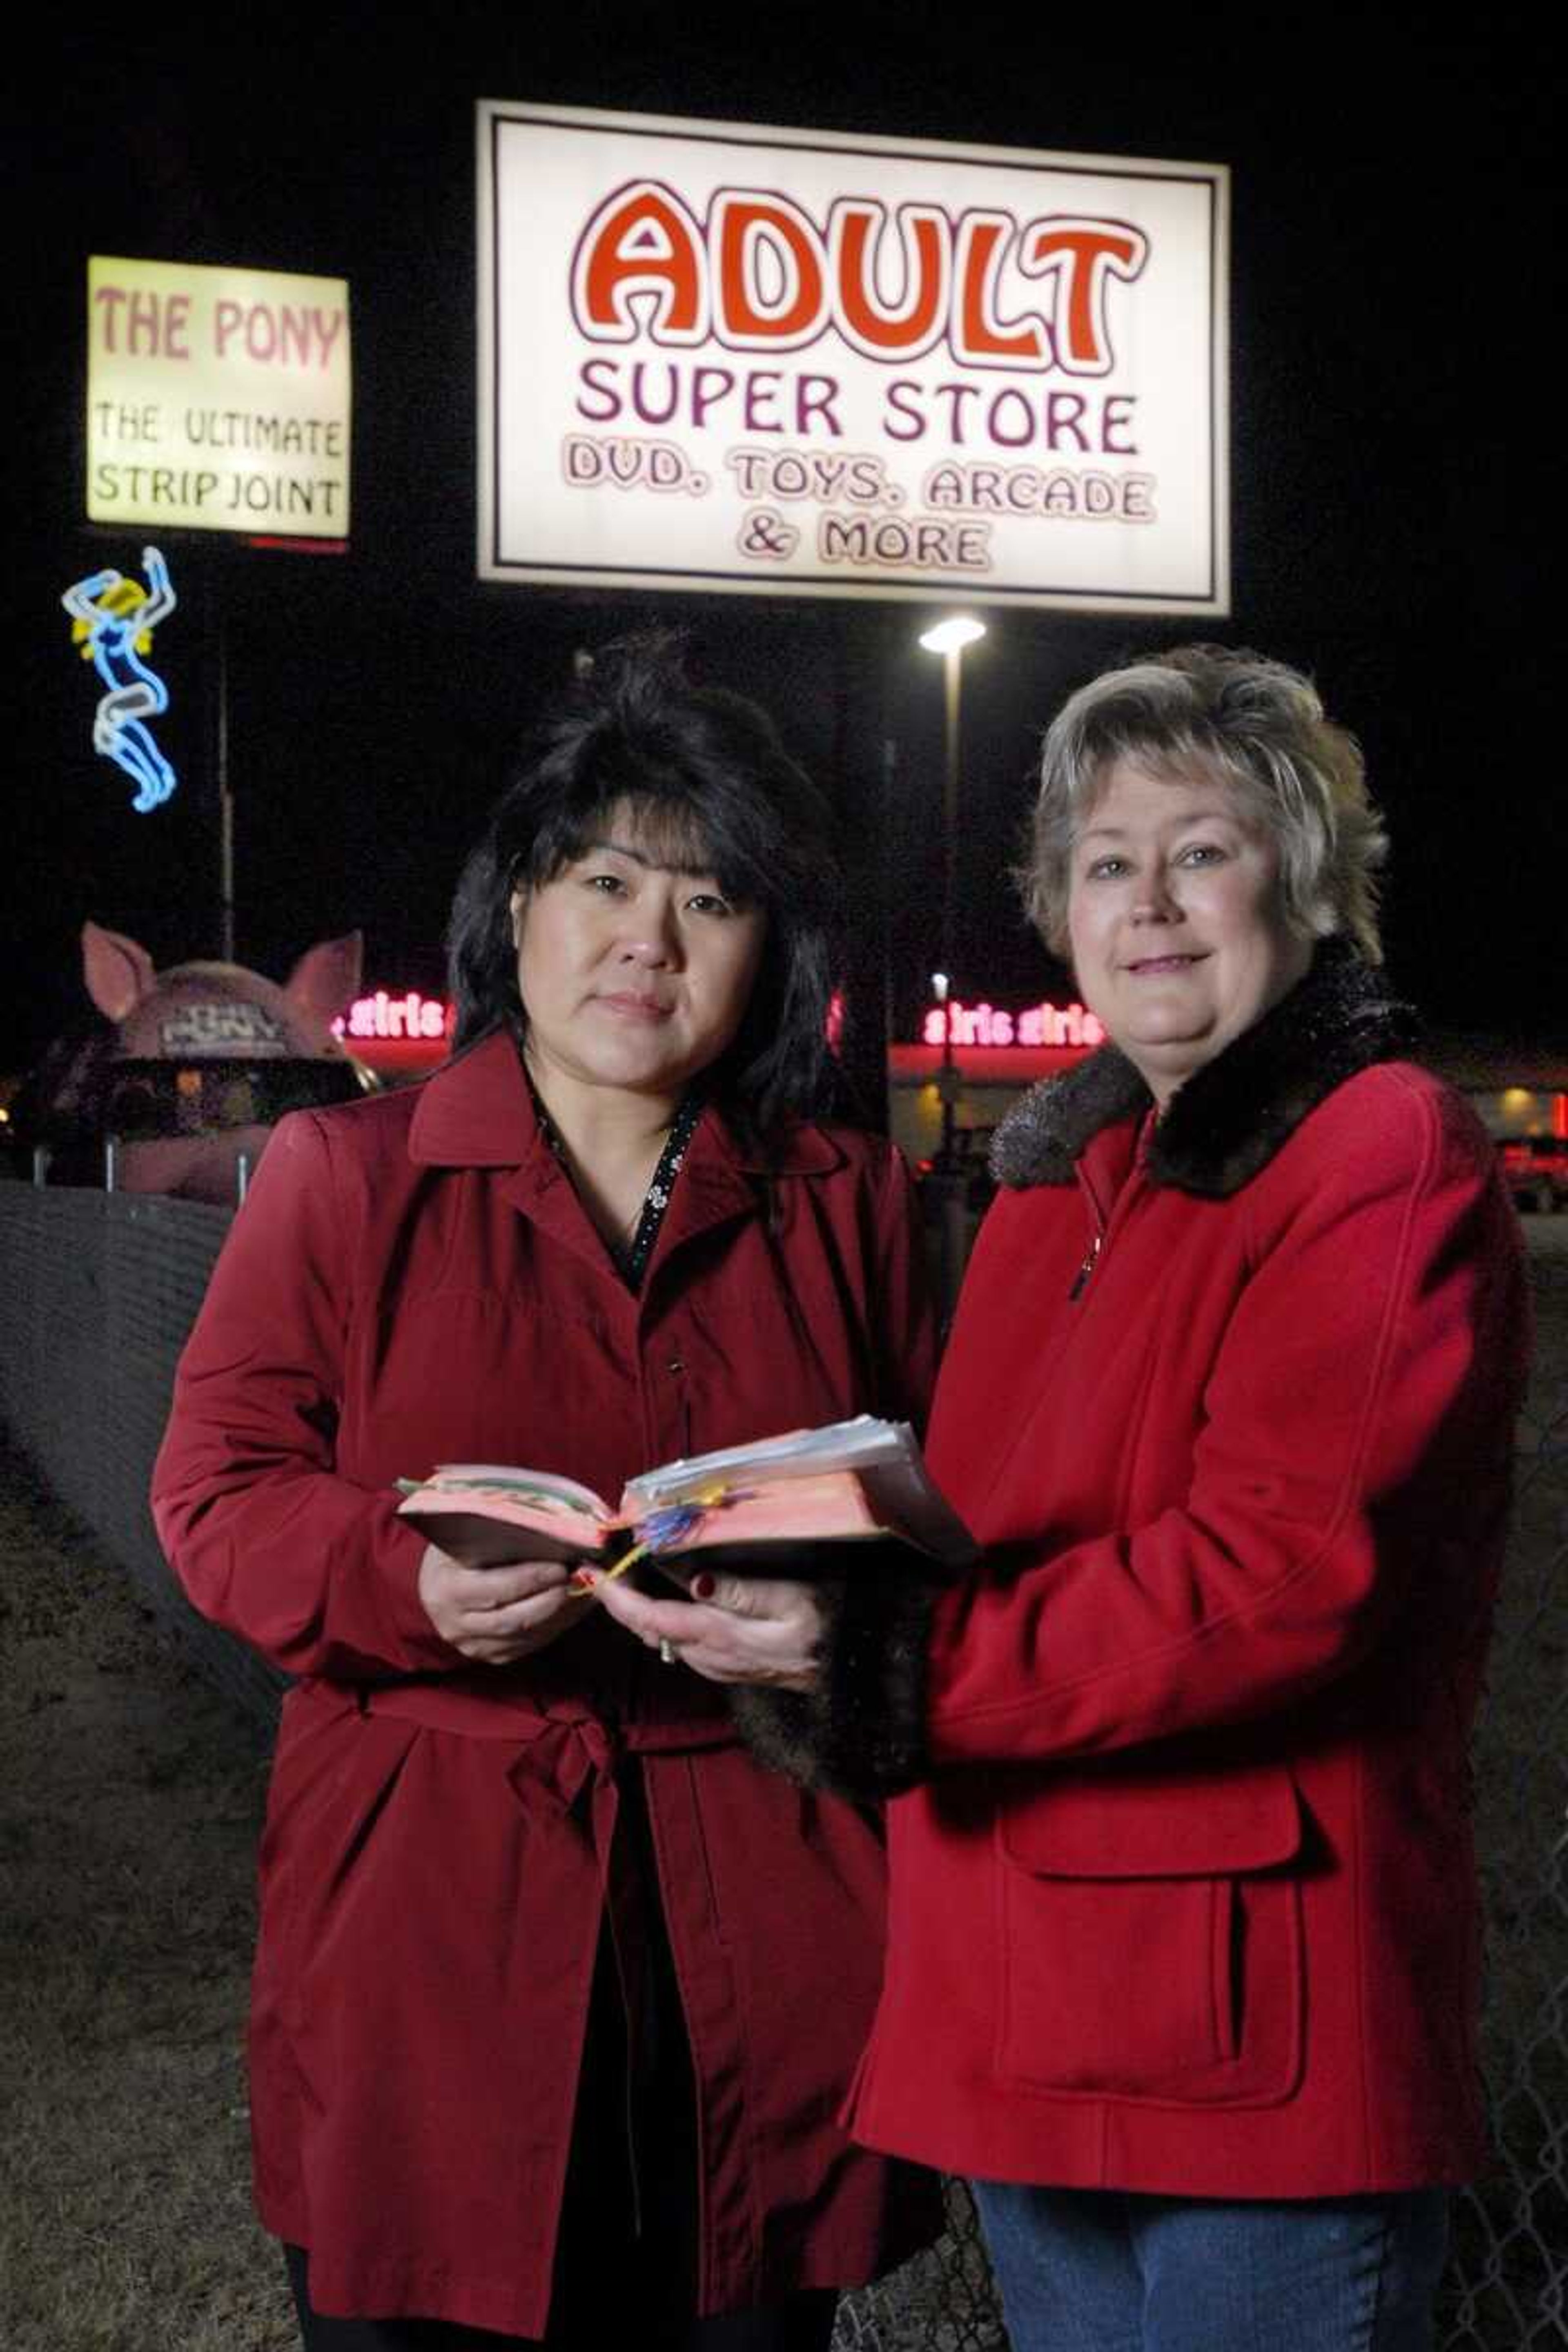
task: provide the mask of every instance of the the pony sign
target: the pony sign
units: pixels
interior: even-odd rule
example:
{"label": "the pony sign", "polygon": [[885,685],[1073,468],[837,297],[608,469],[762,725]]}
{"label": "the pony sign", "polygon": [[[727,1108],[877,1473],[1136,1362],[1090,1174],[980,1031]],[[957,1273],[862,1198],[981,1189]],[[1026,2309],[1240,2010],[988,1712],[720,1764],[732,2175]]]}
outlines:
{"label": "the pony sign", "polygon": [[348,288],[342,280],[100,255],[89,259],[86,513],[91,521],[343,541],[349,532],[351,373]]}
{"label": "the pony sign", "polygon": [[825,594],[935,597],[1210,613],[1226,609],[1226,173],[1222,167],[960,148],[484,102],[479,109],[480,572],[484,577]]}

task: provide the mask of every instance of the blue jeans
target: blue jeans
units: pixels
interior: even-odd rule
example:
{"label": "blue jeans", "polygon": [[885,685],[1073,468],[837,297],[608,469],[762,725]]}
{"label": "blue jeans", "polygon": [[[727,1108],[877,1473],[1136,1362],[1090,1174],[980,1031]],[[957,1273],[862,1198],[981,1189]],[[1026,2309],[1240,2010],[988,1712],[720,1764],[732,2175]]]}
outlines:
{"label": "blue jeans", "polygon": [[1447,2196],[1439,2190],[1321,2200],[1226,2201],[1101,2191],[1055,2189],[977,2181],[973,2186],[1015,2352],[1432,2352],[1432,2304],[1447,2248]]}

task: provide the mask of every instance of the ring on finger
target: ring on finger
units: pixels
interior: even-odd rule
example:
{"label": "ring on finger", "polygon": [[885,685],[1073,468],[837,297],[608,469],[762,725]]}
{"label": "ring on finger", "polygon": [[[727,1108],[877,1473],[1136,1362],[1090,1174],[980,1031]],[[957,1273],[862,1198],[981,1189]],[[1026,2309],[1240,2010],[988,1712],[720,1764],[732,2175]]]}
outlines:
{"label": "ring on finger", "polygon": [[658,1642],[658,1653],[660,1662],[667,1666],[676,1663],[676,1651],[668,1638],[662,1636]]}

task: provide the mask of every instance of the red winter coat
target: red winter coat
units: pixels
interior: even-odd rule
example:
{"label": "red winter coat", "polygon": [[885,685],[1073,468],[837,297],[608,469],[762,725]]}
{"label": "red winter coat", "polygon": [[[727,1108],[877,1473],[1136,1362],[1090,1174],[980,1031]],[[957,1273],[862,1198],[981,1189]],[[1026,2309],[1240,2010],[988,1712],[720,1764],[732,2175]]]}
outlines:
{"label": "red winter coat", "polygon": [[449,1459],[516,1462],[569,1474],[614,1500],[626,1476],[665,1459],[862,1411],[920,1415],[932,1365],[907,1174],[889,1147],[853,1132],[803,1126],[768,1164],[741,1150],[711,1109],[694,1133],[638,1297],[627,1293],[536,1124],[513,1044],[493,1037],[415,1090],[281,1123],[230,1235],[184,1360],[153,1494],[166,1551],[197,1605],[301,1680],[286,1701],[262,1856],[262,1918],[251,2036],[256,2183],[267,2226],[310,2250],[312,2300],[331,2315],[425,2314],[500,2332],[542,2336],[618,1773],[640,1768],[692,2052],[703,2149],[699,2308],[722,2312],[801,2287],[862,2283],[930,2232],[929,2189],[850,2146],[832,2119],[867,2029],[880,1972],[883,1840],[860,1809],[803,1794],[751,1760],[714,1687],[659,1663],[607,1621],[594,1619],[510,1669],[474,1667],[437,1635],[416,1593],[423,1539],[395,1517],[395,1482]]}
{"label": "red winter coat", "polygon": [[1131,1066],[1110,1050],[1014,1115],[1000,1137],[1004,1183],[974,1255],[939,1385],[929,1450],[933,1471],[987,1549],[984,1572],[938,1610],[929,1663],[927,1785],[893,1805],[888,1980],[850,2114],[868,2144],[985,2179],[1223,2198],[1364,2193],[1462,2180],[1484,2152],[1475,2038],[1479,1928],[1467,1802],[1467,1748],[1506,1518],[1511,1433],[1529,1346],[1520,1237],[1488,1138],[1461,1099],[1392,1051],[1371,976],[1331,949],[1295,994],[1181,1089],[1157,1129]]}

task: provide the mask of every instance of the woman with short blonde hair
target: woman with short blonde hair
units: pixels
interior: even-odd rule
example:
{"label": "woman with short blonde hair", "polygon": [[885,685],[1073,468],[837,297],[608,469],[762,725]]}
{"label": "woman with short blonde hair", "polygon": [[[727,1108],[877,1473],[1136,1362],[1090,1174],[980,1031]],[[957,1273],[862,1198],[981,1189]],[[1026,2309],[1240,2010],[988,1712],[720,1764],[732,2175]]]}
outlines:
{"label": "woman with short blonde hair", "polygon": [[1015,1108],[995,1139],[1000,1190],[972,1258],[932,1410],[930,1465],[984,1548],[978,1571],[937,1603],[910,1709],[908,1661],[888,1652],[882,1721],[918,1727],[878,1777],[893,1787],[889,1969],[848,2115],[864,2143],[972,2176],[1017,2352],[1428,2352],[1448,2191],[1485,2152],[1475,2041],[1480,1938],[1465,1754],[1506,1528],[1512,1431],[1529,1351],[1520,1234],[1489,1140],[1465,1101],[1407,1056],[1408,1018],[1381,982],[1373,884],[1384,842],[1355,747],[1301,675],[1254,655],[1194,646],[1096,677],[1074,695],[1047,733],[1026,900],[1110,1042]]}
{"label": "woman with short blonde hair", "polygon": [[1330,720],[1310,680],[1280,662],[1218,647],[1196,645],[1103,674],[1072,695],[1047,733],[1027,866],[1020,877],[1027,908],[1052,953],[1068,954],[1067,912],[1072,838],[1108,768],[1126,760],[1153,774],[1213,773],[1268,827],[1279,848],[1284,918],[1306,938],[1347,937],[1368,965],[1381,965],[1376,877],[1386,857],[1387,835],[1368,793],[1361,749],[1352,735]]}

